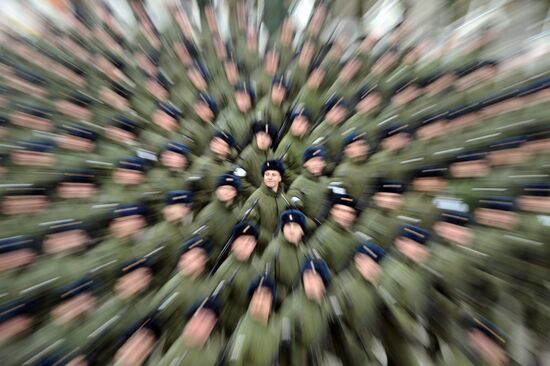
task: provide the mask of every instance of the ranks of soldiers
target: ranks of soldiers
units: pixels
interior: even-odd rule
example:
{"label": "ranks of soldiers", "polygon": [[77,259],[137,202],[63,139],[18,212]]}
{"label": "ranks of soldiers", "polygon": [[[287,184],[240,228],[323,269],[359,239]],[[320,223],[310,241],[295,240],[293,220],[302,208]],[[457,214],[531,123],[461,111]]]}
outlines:
{"label": "ranks of soldiers", "polygon": [[[407,19],[385,34],[366,33],[353,43],[337,32],[325,38],[322,29],[338,17],[330,2],[317,1],[311,18],[300,32],[284,2],[264,1],[262,26],[250,1],[228,1],[229,31],[221,30],[221,11],[208,1],[198,1],[198,18],[187,2],[168,1],[169,21],[158,28],[141,1],[127,0],[137,25],[129,28],[106,3],[73,1],[64,28],[40,14],[40,38],[2,27],[0,70],[0,365],[326,365],[339,361],[344,365],[538,365],[549,355],[550,333],[550,179],[550,74],[542,58],[523,68],[487,51],[489,40],[484,32],[476,42],[426,58],[421,57],[431,39],[427,34],[411,43],[406,30],[416,26]],[[260,52],[260,34],[267,32],[266,51]]]}

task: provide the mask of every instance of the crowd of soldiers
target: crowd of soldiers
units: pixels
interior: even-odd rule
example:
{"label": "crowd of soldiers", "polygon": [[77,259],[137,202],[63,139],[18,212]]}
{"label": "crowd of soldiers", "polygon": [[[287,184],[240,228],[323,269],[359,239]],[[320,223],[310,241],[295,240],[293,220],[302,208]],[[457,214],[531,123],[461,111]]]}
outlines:
{"label": "crowd of soldiers", "polygon": [[137,23],[131,35],[107,6],[94,2],[67,15],[70,26],[63,28],[48,22],[39,38],[3,29],[0,58],[0,178],[0,365],[322,365],[330,355],[345,365],[505,365],[541,361],[549,341],[550,317],[550,186],[549,69],[542,62],[523,67],[487,56],[487,45],[498,36],[488,30],[463,47],[445,47],[430,58],[423,57],[429,38],[403,45],[414,24],[407,18],[385,35],[367,34],[354,42],[342,37],[321,38],[322,30],[331,19],[330,3],[317,3],[304,31],[298,35],[290,15],[273,28],[264,54],[258,51],[259,30],[242,1],[230,2],[230,37],[220,33],[214,7],[200,2],[200,24],[195,24],[181,6],[170,5],[170,23],[158,30],[140,1],[129,1]]}

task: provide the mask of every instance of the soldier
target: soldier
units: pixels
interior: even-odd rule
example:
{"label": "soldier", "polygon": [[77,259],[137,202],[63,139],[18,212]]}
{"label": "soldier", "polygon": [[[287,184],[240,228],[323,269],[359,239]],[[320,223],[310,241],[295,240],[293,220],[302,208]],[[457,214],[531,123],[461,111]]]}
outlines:
{"label": "soldier", "polygon": [[196,207],[201,208],[205,206],[215,190],[218,179],[221,175],[233,170],[233,166],[232,162],[234,154],[235,141],[231,135],[224,131],[218,131],[212,137],[210,141],[208,153],[196,159],[189,173],[190,177],[198,177],[192,188],[195,194],[195,201]]}
{"label": "soldier", "polygon": [[192,306],[187,312],[186,316],[188,319],[179,338],[173,343],[158,363],[159,366],[165,366],[172,365],[176,362],[188,362],[192,364],[210,365],[213,366],[217,364],[218,360],[221,356],[225,342],[225,338],[220,330],[220,311],[221,305],[218,297],[210,296]]}
{"label": "soldier", "polygon": [[348,103],[339,96],[334,95],[326,102],[323,110],[324,118],[323,120],[312,132],[309,139],[311,145],[323,145],[327,151],[327,158],[326,156],[327,166],[326,168],[328,173],[332,173],[341,158],[339,155],[343,144],[344,137],[341,128],[342,125],[348,117]]}
{"label": "soldier", "polygon": [[194,155],[199,156],[203,154],[212,136],[215,132],[214,122],[219,112],[218,105],[212,96],[203,93],[199,93],[193,105],[193,111],[192,118],[183,119],[181,123],[181,129],[184,136],[190,140],[188,144]]}
{"label": "soldier", "polygon": [[263,180],[261,173],[261,169],[263,162],[274,159],[273,154],[271,149],[277,136],[277,128],[271,123],[258,121],[253,124],[252,129],[254,137],[252,143],[245,148],[241,153],[237,161],[238,165],[246,171],[246,176],[242,179],[244,197],[249,197],[254,191],[260,187]]}
{"label": "soldier", "polygon": [[302,107],[296,107],[289,118],[290,127],[289,132],[283,137],[278,146],[276,154],[284,163],[286,168],[285,181],[285,185],[290,187],[292,183],[301,173],[303,162],[303,153],[308,145],[308,139],[310,128],[312,125],[311,115],[308,110]]}
{"label": "soldier", "polygon": [[357,365],[362,365],[369,362],[373,362],[374,358],[372,351],[375,341],[380,337],[383,308],[383,301],[378,293],[377,288],[384,273],[384,260],[386,252],[373,242],[365,242],[357,247],[355,255],[348,269],[335,278],[330,297],[336,299],[341,309],[341,328],[336,335],[335,343],[343,346],[340,348],[336,348],[339,355],[346,364]]}
{"label": "soldier", "polygon": [[117,273],[117,269],[114,264],[128,259],[131,256],[141,251],[145,252],[157,243],[141,243],[144,245],[137,245],[138,240],[147,224],[146,217],[147,211],[146,207],[141,205],[121,204],[116,207],[112,212],[112,218],[109,223],[109,229],[110,235],[86,253],[86,259],[98,266],[95,272],[99,279],[108,286],[114,281],[114,277]]}
{"label": "soldier", "polygon": [[280,312],[282,327],[289,326],[290,335],[287,340],[292,342],[290,346],[291,352],[289,365],[320,364],[329,339],[329,327],[330,307],[327,292],[329,288],[331,277],[329,268],[323,260],[310,258],[306,258],[301,268],[301,279],[299,287],[293,291],[291,295],[286,298]]}
{"label": "soldier", "polygon": [[330,216],[315,232],[308,242],[308,246],[317,251],[335,273],[339,273],[348,263],[357,245],[358,240],[354,232],[351,231],[357,217],[360,213],[357,204],[357,200],[352,196],[345,194],[336,194],[332,200],[330,210]]}
{"label": "soldier", "polygon": [[233,226],[237,223],[239,210],[238,203],[238,195],[241,189],[240,179],[232,174],[225,174],[219,177],[214,195],[214,197],[207,206],[202,209],[198,214],[195,221],[198,230],[202,230],[202,236],[207,237],[212,245],[211,252],[211,260],[215,261],[218,257],[220,253],[231,233]]}
{"label": "soldier", "polygon": [[357,92],[357,102],[355,106],[355,114],[346,121],[342,127],[346,130],[352,130],[357,133],[366,132],[368,138],[371,144],[375,143],[379,137],[375,132],[378,130],[375,122],[382,108],[382,96],[375,85],[365,85]]}
{"label": "soldier", "polygon": [[11,272],[29,266],[35,262],[39,251],[38,242],[31,237],[22,235],[18,236],[10,237],[0,239],[0,272],[3,277],[7,275]]}
{"label": "soldier", "polygon": [[266,51],[264,57],[264,63],[263,68],[256,70],[253,79],[256,84],[256,89],[258,98],[263,98],[269,94],[273,79],[278,71],[279,59],[279,54],[278,49],[276,45]]}
{"label": "soldier", "polygon": [[313,122],[320,118],[324,103],[323,94],[325,87],[328,83],[325,79],[326,71],[317,60],[311,64],[308,71],[307,81],[301,88],[296,98],[296,101],[304,105],[310,113]]}
{"label": "soldier", "polygon": [[223,303],[232,304],[222,310],[221,317],[224,329],[230,333],[235,329],[240,318],[246,311],[246,293],[250,282],[262,272],[263,268],[261,268],[259,258],[255,253],[256,246],[259,233],[255,227],[247,222],[242,222],[234,226],[231,236],[231,253],[216,271],[213,277],[214,284],[224,279],[228,282],[222,294]]}
{"label": "soldier", "polygon": [[144,159],[136,157],[129,157],[119,161],[118,166],[112,171],[112,183],[103,185],[101,194],[97,201],[104,203],[112,203],[113,198],[117,200],[121,203],[125,203],[136,202],[141,203],[150,202],[156,198],[147,192],[153,192],[147,180],[146,170],[148,169],[147,163]]}
{"label": "soldier", "polygon": [[291,197],[291,201],[301,209],[306,216],[306,226],[311,233],[319,224],[322,213],[322,209],[326,206],[326,202],[323,202],[323,197],[328,198],[328,179],[324,174],[326,151],[322,146],[310,146],[304,151],[303,158],[303,162],[304,172],[293,182],[288,191],[288,196]]}
{"label": "soldier", "polygon": [[422,326],[425,322],[428,300],[430,295],[431,275],[424,267],[430,255],[430,250],[426,245],[431,234],[423,228],[405,224],[401,229],[395,240],[396,258],[391,258],[385,269],[385,275],[381,283],[384,300],[388,308],[388,314],[384,317],[387,323],[383,329],[383,342],[390,362],[395,362],[399,364],[420,364],[416,357],[416,352],[412,351],[413,344],[420,341],[425,333]]}
{"label": "soldier", "polygon": [[192,209],[193,195],[191,191],[176,190],[178,191],[170,191],[165,194],[165,204],[162,210],[162,220],[152,226],[147,228],[141,241],[152,243],[158,243],[158,247],[163,246],[163,251],[159,260],[161,269],[156,277],[162,284],[176,264],[175,260],[179,249],[179,245],[182,241],[190,236],[193,225],[193,213]]}
{"label": "soldier", "polygon": [[490,365],[495,366],[514,365],[516,364],[511,358],[507,351],[508,345],[508,337],[493,323],[483,318],[468,316],[463,319],[458,332],[456,341],[463,347],[464,351],[453,360],[456,364],[465,365]]}
{"label": "soldier", "polygon": [[249,216],[251,221],[255,222],[260,232],[258,243],[259,248],[259,253],[262,253],[275,234],[279,221],[279,215],[290,203],[286,197],[282,185],[282,181],[284,176],[285,168],[280,160],[267,160],[262,166],[261,170],[263,177],[263,183],[248,199],[245,203],[242,209],[243,216],[250,209]]}
{"label": "soldier", "polygon": [[178,312],[182,309],[190,308],[193,303],[198,299],[207,295],[211,289],[210,281],[206,276],[206,271],[209,258],[209,252],[210,244],[206,241],[196,236],[194,236],[181,245],[176,272],[155,294],[146,307],[152,311],[156,311],[156,315],[159,322],[166,325],[163,329],[163,332],[166,336],[166,344],[169,345],[177,338],[185,322]]}
{"label": "soldier", "polygon": [[125,116],[118,115],[114,117],[105,129],[105,134],[97,143],[97,154],[103,157],[102,159],[112,163],[117,161],[127,155],[137,147],[138,131],[138,126],[135,121]]}
{"label": "soldier", "polygon": [[288,94],[290,90],[290,85],[288,80],[283,76],[280,75],[273,78],[270,95],[259,101],[257,105],[257,111],[262,113],[263,118],[273,123],[276,129],[280,129],[282,126],[287,116],[287,112],[290,107],[290,103],[288,100]]}
{"label": "soldier", "polygon": [[251,84],[247,82],[237,84],[235,88],[234,98],[235,98],[236,109],[230,107],[222,111],[216,122],[217,126],[234,136],[238,149],[241,150],[248,144],[249,138],[249,132],[252,125],[252,111],[253,111],[256,98],[255,92]]}
{"label": "soldier", "polygon": [[165,149],[160,153],[160,161],[161,165],[150,170],[148,174],[148,181],[150,182],[151,186],[160,191],[167,190],[176,190],[182,188],[188,173],[186,169],[191,165],[190,152],[187,146],[174,140],[166,145]]}
{"label": "soldier", "polygon": [[274,280],[276,281],[278,290],[279,302],[282,302],[291,291],[296,282],[299,277],[300,267],[307,255],[307,250],[306,245],[303,240],[306,227],[306,218],[302,212],[294,209],[284,211],[281,215],[280,222],[281,232],[268,245],[262,256],[262,267],[267,267],[272,268]]}
{"label": "soldier", "polygon": [[370,149],[370,145],[368,142],[368,134],[353,132],[346,136],[344,142],[344,160],[336,167],[331,180],[340,182],[349,194],[357,198],[361,207],[365,207],[368,198],[372,191],[373,182],[366,167],[368,157]]}
{"label": "soldier", "polygon": [[228,365],[270,365],[276,360],[279,348],[280,340],[280,326],[276,317],[272,314],[276,299],[276,286],[272,279],[264,275],[252,281],[248,291],[249,306],[246,313],[241,319],[229,342],[228,356],[226,361]]}
{"label": "soldier", "polygon": [[414,173],[414,177],[411,184],[412,190],[407,191],[403,196],[403,201],[395,215],[399,220],[425,227],[431,227],[436,219],[438,213],[438,209],[434,203],[434,199],[439,195],[443,194],[447,186],[447,180],[445,176],[448,168],[444,165],[429,165],[419,169]]}
{"label": "soldier", "polygon": [[381,180],[377,184],[372,197],[372,204],[367,208],[359,219],[357,224],[357,228],[371,238],[385,249],[389,249],[398,228],[399,221],[396,214],[403,202],[403,196],[407,186],[401,182],[397,181]]}

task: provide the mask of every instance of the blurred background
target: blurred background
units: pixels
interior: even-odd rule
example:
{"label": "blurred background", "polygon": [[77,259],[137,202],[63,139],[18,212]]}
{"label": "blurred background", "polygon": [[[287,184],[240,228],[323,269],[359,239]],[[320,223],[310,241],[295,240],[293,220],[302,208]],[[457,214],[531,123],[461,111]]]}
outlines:
{"label": "blurred background", "polygon": [[549,0],[2,0],[0,12],[0,365],[550,365],[550,35]]}

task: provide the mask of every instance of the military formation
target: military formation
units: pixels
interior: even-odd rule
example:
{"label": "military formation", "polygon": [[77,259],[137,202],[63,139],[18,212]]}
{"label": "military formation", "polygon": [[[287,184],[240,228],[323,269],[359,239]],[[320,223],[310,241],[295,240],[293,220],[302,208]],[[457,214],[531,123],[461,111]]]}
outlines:
{"label": "military formation", "polygon": [[328,365],[336,359],[344,365],[539,365],[550,343],[550,123],[550,75],[543,59],[526,66],[493,57],[487,50],[498,35],[487,30],[466,44],[423,57],[431,40],[428,36],[405,43],[414,24],[407,18],[386,34],[366,33],[353,42],[336,34],[327,40],[322,31],[335,17],[330,2],[318,2],[304,30],[299,33],[287,8],[269,0],[263,19],[269,32],[266,49],[260,53],[260,24],[244,1],[229,1],[229,34],[220,30],[219,12],[207,1],[198,1],[200,18],[194,22],[185,3],[169,2],[169,23],[158,29],[141,1],[129,1],[137,26],[125,28],[110,7],[100,2],[76,2],[64,28],[43,17],[42,37],[28,36],[3,27],[0,57],[0,365]]}

